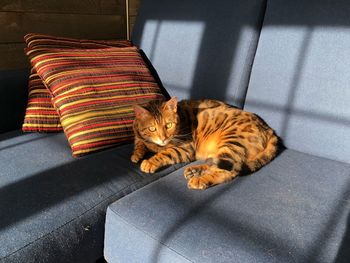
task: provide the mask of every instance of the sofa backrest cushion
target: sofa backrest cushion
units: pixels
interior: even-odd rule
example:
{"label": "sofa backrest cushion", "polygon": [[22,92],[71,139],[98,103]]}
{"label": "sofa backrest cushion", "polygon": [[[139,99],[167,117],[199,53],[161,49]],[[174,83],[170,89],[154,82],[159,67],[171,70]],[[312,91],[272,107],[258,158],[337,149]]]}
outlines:
{"label": "sofa backrest cushion", "polygon": [[262,22],[263,15],[265,10],[266,0],[224,0],[220,1],[212,0],[205,1],[201,0],[142,0],[132,39],[134,44],[141,47],[154,66],[165,88],[169,91],[170,95],[175,95],[181,98],[215,98],[225,100],[237,106],[242,106],[242,99],[245,95],[252,63]]}
{"label": "sofa backrest cushion", "polygon": [[254,63],[244,108],[249,111],[254,111],[276,130],[277,134],[281,136],[286,146],[296,150],[350,163],[350,39],[350,1],[342,0],[334,2],[326,0],[312,0],[308,1],[300,0],[290,1],[270,0],[268,4]]}

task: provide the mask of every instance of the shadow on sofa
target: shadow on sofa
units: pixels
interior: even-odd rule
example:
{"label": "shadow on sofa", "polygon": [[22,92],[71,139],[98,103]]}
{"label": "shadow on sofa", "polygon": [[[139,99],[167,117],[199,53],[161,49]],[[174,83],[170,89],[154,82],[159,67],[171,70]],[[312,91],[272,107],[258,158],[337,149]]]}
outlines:
{"label": "shadow on sofa", "polygon": [[186,181],[183,177],[183,168],[121,199],[109,206],[107,213],[105,245],[105,255],[108,262],[117,262],[132,259],[136,261],[143,259],[147,262],[199,262],[206,261],[231,262],[234,257],[239,262],[346,262],[348,242],[347,234],[349,213],[350,178],[349,165],[290,150],[286,150],[271,163],[251,176],[239,177],[231,183],[214,187],[204,191],[191,191],[186,188]]}
{"label": "shadow on sofa", "polygon": [[[198,203],[176,220],[176,224],[166,230],[158,239],[160,246],[154,248],[152,257],[150,258],[150,262],[161,262],[161,256],[162,244],[166,244],[175,237],[180,232],[182,227],[189,223],[200,214],[205,214],[208,226],[213,225],[217,225],[231,233],[235,233],[235,239],[242,240],[250,240],[252,244],[258,235],[260,243],[267,247],[275,248],[282,251],[290,251],[294,250],[287,238],[280,236],[276,236],[275,233],[268,232],[267,229],[261,228],[247,220],[242,222],[240,218],[236,219],[233,215],[228,215],[215,209],[215,203],[220,201],[222,197],[226,198],[231,195],[232,186],[226,185],[221,187],[220,191],[214,192],[208,197]],[[318,239],[314,241],[314,246],[309,249],[309,253],[305,256],[303,251],[299,251],[299,255],[294,255],[295,259],[300,258],[305,258],[307,262],[318,262],[319,256],[325,248],[322,244],[327,243],[326,239],[332,239],[332,234],[338,226],[339,222],[338,215],[345,211],[350,212],[348,208],[348,201],[349,191],[345,192],[334,208],[333,213],[329,215],[329,221],[320,229],[320,233]],[[344,237],[334,262],[347,262],[350,254],[348,247],[350,243],[348,232],[350,225],[349,221],[350,217],[348,216],[347,230],[344,234]],[[179,207],[183,206],[182,204],[188,202],[188,198],[183,198],[182,195],[169,185],[162,184],[159,191],[165,195],[172,196],[173,205]],[[234,188],[239,187],[244,182],[244,178],[240,178],[234,181]],[[263,251],[271,254],[271,259],[276,257],[272,248],[271,251]],[[350,180],[347,186],[343,187],[350,190]],[[292,252],[289,253],[293,257]],[[164,200],[167,197],[163,196]],[[247,231],[242,231],[243,228]],[[198,232],[199,236],[202,233]]]}
{"label": "shadow on sofa", "polygon": [[146,175],[140,172],[138,166],[133,164],[129,160],[133,146],[129,144],[77,159],[72,157],[68,143],[63,133],[47,134],[25,134],[15,131],[0,136],[0,158],[1,162],[0,179],[0,212],[2,216],[0,220],[0,259],[6,262],[22,262],[24,258],[28,262],[81,262],[94,261],[102,256],[103,242],[104,215],[107,206],[112,202],[178,168],[179,166],[170,167],[154,175]]}
{"label": "shadow on sofa", "polygon": [[336,258],[335,261],[337,263],[343,263],[348,262],[348,260],[350,257],[349,245],[350,243],[350,214],[349,212],[347,223],[346,231],[344,232],[344,236]]}

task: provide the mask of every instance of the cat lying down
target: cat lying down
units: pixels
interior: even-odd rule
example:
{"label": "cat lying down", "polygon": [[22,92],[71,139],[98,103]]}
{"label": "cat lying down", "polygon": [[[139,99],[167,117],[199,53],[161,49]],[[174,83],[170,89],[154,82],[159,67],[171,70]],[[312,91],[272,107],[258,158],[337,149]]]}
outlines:
{"label": "cat lying down", "polygon": [[142,160],[148,151],[155,153],[152,157],[141,162],[140,169],[146,173],[153,173],[162,167],[177,163],[199,160],[205,160],[205,163],[190,166],[185,169],[184,176],[188,181],[188,187],[192,189],[205,189],[210,186],[226,182],[236,177],[244,167],[253,172],[269,162],[277,155],[278,138],[270,127],[255,114],[238,109],[223,102],[215,100],[185,100],[178,102],[177,98],[173,97],[167,102],[153,101],[145,106],[134,105],[136,117],[134,123],[135,142],[134,151],[131,157],[131,161],[136,163]]}

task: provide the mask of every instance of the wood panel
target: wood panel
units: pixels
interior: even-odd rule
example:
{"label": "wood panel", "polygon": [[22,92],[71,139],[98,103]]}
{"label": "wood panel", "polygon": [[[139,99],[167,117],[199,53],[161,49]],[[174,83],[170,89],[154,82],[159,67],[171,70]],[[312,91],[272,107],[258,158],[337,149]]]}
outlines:
{"label": "wood panel", "polygon": [[130,16],[130,21],[129,19],[130,26],[130,30],[132,36],[133,29],[136,22],[136,20],[137,16]]}
{"label": "wood panel", "polygon": [[140,2],[140,0],[129,0],[129,13],[131,16],[135,16],[137,13],[139,8]]}
{"label": "wood panel", "polygon": [[0,71],[4,70],[21,69],[28,68],[30,64],[27,58],[24,53],[24,49],[25,45],[24,43],[13,43],[11,44],[0,44],[0,58],[1,56],[0,65]]}
{"label": "wood panel", "polygon": [[[21,69],[28,67],[29,63],[23,51],[24,45],[23,40],[23,36],[30,32],[34,32],[75,38],[96,39],[126,39],[125,0],[0,0],[0,70]],[[131,0],[132,13],[134,16],[135,4],[139,0]]]}
{"label": "wood panel", "polygon": [[58,13],[81,14],[99,14],[120,15],[124,15],[125,4],[125,0],[1,0],[0,7],[0,11],[23,12],[48,13]]}
{"label": "wood panel", "polygon": [[134,24],[135,26],[136,19],[138,12],[140,4],[140,0],[129,0],[129,15],[130,31],[132,35]]}
{"label": "wood panel", "polygon": [[125,28],[125,19],[123,16],[107,15],[91,15],[69,14],[55,14],[4,12],[0,12],[0,27],[1,33],[0,43],[5,43],[22,42],[24,35],[30,32],[43,33],[61,36],[80,38],[103,39],[111,39],[124,38],[126,37]]}

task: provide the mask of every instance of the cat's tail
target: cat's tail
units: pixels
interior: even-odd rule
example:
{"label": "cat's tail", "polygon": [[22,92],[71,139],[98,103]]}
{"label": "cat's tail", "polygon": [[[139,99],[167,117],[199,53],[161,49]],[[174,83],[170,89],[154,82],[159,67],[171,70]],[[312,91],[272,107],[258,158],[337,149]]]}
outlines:
{"label": "cat's tail", "polygon": [[251,171],[253,172],[257,170],[263,166],[268,163],[277,155],[279,142],[279,138],[274,134],[273,130],[269,130],[269,133],[267,137],[268,139],[264,150],[255,156],[255,158],[246,161],[246,164]]}

